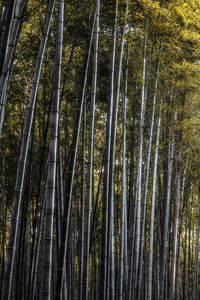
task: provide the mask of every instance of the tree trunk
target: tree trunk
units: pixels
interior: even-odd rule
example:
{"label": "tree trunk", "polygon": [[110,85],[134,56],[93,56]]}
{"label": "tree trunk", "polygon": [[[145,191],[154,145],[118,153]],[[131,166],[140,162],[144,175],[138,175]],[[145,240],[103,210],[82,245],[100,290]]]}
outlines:
{"label": "tree trunk", "polygon": [[44,233],[44,237],[43,270],[42,279],[41,298],[50,300],[51,296],[52,276],[52,269],[53,237],[54,227],[53,229],[55,199],[56,179],[57,154],[58,144],[59,113],[60,109],[60,100],[61,78],[62,54],[63,35],[64,19],[64,0],[58,0],[58,11],[56,43],[55,66],[55,70],[53,90],[52,101],[51,113],[50,130],[50,140],[48,160],[47,184],[45,196],[45,204],[46,202],[45,210]]}
{"label": "tree trunk", "polygon": [[150,222],[150,228],[149,247],[148,267],[148,278],[147,295],[147,299],[150,300],[152,299],[152,278],[153,262],[153,258],[154,238],[154,229],[155,209],[156,198],[157,184],[157,171],[158,167],[159,149],[160,127],[161,127],[161,111],[162,103],[161,101],[160,107],[160,111],[158,121],[156,139],[156,144],[154,162],[153,176],[152,195],[151,209]]}
{"label": "tree trunk", "polygon": [[144,171],[145,177],[145,179],[144,190],[142,194],[143,202],[143,209],[141,229],[141,238],[139,267],[138,290],[137,296],[140,300],[140,298],[143,270],[143,263],[144,243],[145,228],[146,222],[146,210],[147,200],[148,190],[149,174],[151,155],[151,151],[153,135],[154,122],[155,118],[156,106],[157,99],[158,85],[159,74],[160,64],[160,58],[158,58],[158,60],[156,68],[156,74],[154,90],[153,101],[152,113],[151,120],[151,124],[149,137],[147,151],[146,160],[145,173]]}
{"label": "tree trunk", "polygon": [[110,299],[115,299],[115,271],[114,246],[115,242],[114,231],[114,210],[115,206],[114,195],[114,182],[115,160],[116,137],[117,126],[118,114],[118,108],[120,91],[121,75],[122,63],[124,44],[124,39],[125,33],[126,23],[128,12],[128,1],[126,1],[126,7],[124,24],[123,26],[121,40],[120,44],[118,61],[116,70],[115,87],[115,91],[113,105],[112,123],[111,130],[111,137],[110,154],[110,158],[109,191],[110,210],[109,221],[109,238],[110,244],[109,242],[110,268]]}
{"label": "tree trunk", "polygon": [[48,36],[52,14],[54,6],[54,0],[50,0],[49,3],[45,22],[44,27],[44,32],[41,41],[37,59],[34,77],[30,96],[29,105],[27,109],[27,113],[25,122],[23,135],[21,144],[20,155],[18,166],[16,181],[13,203],[12,208],[11,225],[10,236],[7,251],[4,274],[4,278],[2,290],[2,299],[8,300],[10,299],[12,278],[14,260],[15,254],[15,250],[17,242],[17,238],[19,222],[20,209],[21,205],[24,182],[25,171],[29,146],[32,127],[35,110],[38,87],[42,64],[44,56],[44,53]]}
{"label": "tree trunk", "polygon": [[[161,263],[161,276],[160,285],[161,283],[160,292],[160,299],[163,300],[164,298],[164,289],[166,281],[166,264],[167,260],[168,242],[169,219],[170,205],[171,196],[172,176],[173,169],[174,151],[174,134],[173,132],[172,141],[173,142],[169,142],[168,147],[168,168],[167,189],[166,200],[164,217],[163,234],[162,252],[161,255],[162,258]],[[176,119],[176,113],[175,115],[175,121]]]}
{"label": "tree trunk", "polygon": [[102,214],[103,218],[102,223],[102,230],[101,253],[101,263],[100,286],[100,299],[105,300],[107,296],[106,294],[107,292],[109,276],[108,275],[109,246],[108,244],[109,224],[108,226],[109,220],[109,187],[110,165],[110,158],[111,136],[112,119],[113,109],[113,105],[114,83],[115,61],[116,43],[117,17],[118,5],[118,0],[117,0],[115,8],[115,17],[112,38],[112,49],[110,65],[110,84],[109,89],[110,87],[108,102],[107,110],[106,131],[106,140],[105,151],[104,166],[103,189],[103,197]]}
{"label": "tree trunk", "polygon": [[59,254],[58,268],[57,272],[56,289],[56,300],[61,299],[62,290],[63,288],[64,273],[64,268],[66,259],[67,243],[69,228],[69,223],[71,206],[72,196],[72,192],[74,177],[75,168],[77,152],[81,121],[83,108],[83,104],[85,97],[85,93],[87,81],[88,70],[91,50],[92,40],[93,38],[94,28],[96,20],[96,10],[95,12],[92,24],[91,33],[90,31],[88,50],[86,54],[86,62],[82,93],[78,106],[76,118],[73,135],[72,143],[70,151],[70,154],[68,166],[68,170],[69,170],[66,183],[66,195],[64,211],[63,218],[63,222],[61,232],[61,242]]}
{"label": "tree trunk", "polygon": [[96,2],[96,21],[94,38],[95,38],[94,48],[93,65],[93,73],[92,92],[92,96],[90,106],[90,127],[89,138],[88,159],[88,163],[87,186],[87,191],[85,211],[85,238],[84,253],[83,286],[83,299],[88,300],[88,290],[89,288],[88,283],[89,277],[88,279],[89,259],[90,237],[90,227],[91,211],[92,189],[93,162],[94,144],[94,132],[95,110],[96,102],[97,86],[97,82],[98,60],[98,56],[99,34],[99,21],[100,5],[100,1],[98,0]]}
{"label": "tree trunk", "polygon": [[174,221],[173,236],[172,246],[171,271],[171,278],[170,295],[170,299],[173,300],[175,299],[176,291],[175,292],[176,284],[176,279],[177,273],[176,275],[177,265],[177,256],[178,240],[179,220],[180,199],[181,193],[180,189],[181,181],[180,183],[181,171],[180,167],[181,161],[182,149],[181,140],[179,143],[178,157],[177,168],[176,187],[175,207]]}
{"label": "tree trunk", "polygon": [[127,46],[127,57],[125,73],[124,84],[124,93],[122,99],[122,111],[123,111],[122,115],[123,123],[123,131],[122,154],[122,189],[121,212],[121,223],[120,230],[121,228],[120,239],[120,262],[119,273],[120,271],[119,280],[119,299],[123,300],[123,294],[127,285],[128,268],[127,253],[127,172],[126,159],[127,161],[126,154],[126,128],[127,116],[126,118],[127,112],[127,91],[128,69],[128,58],[129,60],[128,53],[128,44]]}
{"label": "tree trunk", "polygon": [[11,70],[13,61],[13,55],[16,48],[20,28],[24,13],[26,6],[28,0],[20,0],[17,4],[16,0],[14,3],[14,7],[13,14],[11,22],[10,30],[6,47],[5,54],[4,62],[0,78],[0,137],[2,130],[4,117],[5,103],[5,102],[7,98],[8,86],[9,78],[9,74]]}

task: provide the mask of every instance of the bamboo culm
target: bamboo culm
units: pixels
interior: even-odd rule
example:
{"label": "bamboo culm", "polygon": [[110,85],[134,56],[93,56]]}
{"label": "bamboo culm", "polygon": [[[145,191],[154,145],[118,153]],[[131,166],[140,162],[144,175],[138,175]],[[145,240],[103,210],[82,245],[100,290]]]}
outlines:
{"label": "bamboo culm", "polygon": [[47,180],[45,198],[45,211],[44,232],[43,236],[44,240],[43,243],[44,247],[43,258],[41,298],[51,300],[52,273],[53,239],[54,225],[53,227],[54,213],[55,199],[56,177],[57,156],[58,142],[59,115],[60,107],[60,100],[61,78],[62,54],[63,37],[64,9],[64,0],[59,0],[58,3],[57,31],[56,38],[55,70],[54,77],[51,112],[50,131],[50,140],[48,160],[48,165]]}
{"label": "bamboo culm", "polygon": [[36,101],[37,94],[40,76],[42,64],[50,26],[54,5],[54,0],[50,0],[49,3],[45,22],[44,26],[44,30],[41,41],[38,54],[35,71],[32,87],[30,95],[29,105],[28,105],[21,145],[20,154],[18,165],[16,181],[13,201],[11,217],[11,224],[10,235],[7,250],[6,262],[5,263],[4,278],[2,290],[2,299],[10,300],[12,278],[13,268],[17,239],[19,220],[23,189],[25,172],[28,152],[33,121],[35,111]]}
{"label": "bamboo culm", "polygon": [[94,42],[93,70],[92,94],[90,108],[90,129],[89,138],[88,159],[88,163],[87,186],[87,191],[85,211],[85,241],[84,258],[83,281],[84,286],[83,293],[83,299],[88,299],[88,283],[89,277],[88,279],[89,273],[88,275],[89,261],[90,235],[91,204],[92,196],[92,184],[93,164],[94,142],[94,132],[95,110],[97,90],[97,82],[98,62],[98,58],[99,36],[99,23],[100,5],[100,1],[98,0],[96,2],[96,20],[94,36],[95,41]]}
{"label": "bamboo culm", "polygon": [[75,168],[77,153],[78,144],[80,131],[81,117],[82,119],[83,103],[85,98],[85,94],[87,82],[87,78],[90,56],[92,43],[96,18],[96,9],[95,11],[92,23],[90,35],[85,68],[85,72],[83,82],[83,87],[81,96],[78,105],[77,113],[74,130],[71,148],[70,151],[69,163],[68,167],[70,171],[69,172],[67,178],[66,187],[67,185],[66,191],[66,195],[62,226],[61,231],[61,242],[59,254],[58,269],[56,284],[56,300],[61,299],[62,290],[63,286],[64,274],[64,269],[67,247],[67,243],[69,228],[69,222],[71,206],[72,196],[72,192],[74,177]]}

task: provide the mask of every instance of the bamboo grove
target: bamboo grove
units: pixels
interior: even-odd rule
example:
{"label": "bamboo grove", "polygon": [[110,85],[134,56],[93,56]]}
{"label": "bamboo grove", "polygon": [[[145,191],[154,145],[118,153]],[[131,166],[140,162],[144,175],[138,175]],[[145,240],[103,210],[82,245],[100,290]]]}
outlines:
{"label": "bamboo grove", "polygon": [[1,0],[0,5],[0,230],[0,288],[2,300],[19,299],[57,299],[108,299],[147,300],[200,299],[200,288],[199,240],[200,236],[200,135],[200,4],[198,0],[117,0],[111,1],[95,0],[69,1],[61,0]]}

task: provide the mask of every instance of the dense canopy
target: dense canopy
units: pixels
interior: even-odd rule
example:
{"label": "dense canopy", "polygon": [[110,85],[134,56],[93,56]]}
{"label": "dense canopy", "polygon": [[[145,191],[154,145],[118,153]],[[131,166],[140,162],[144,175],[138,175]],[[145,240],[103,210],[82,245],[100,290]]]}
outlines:
{"label": "dense canopy", "polygon": [[200,43],[200,0],[116,0],[112,1],[100,0],[0,0],[0,214],[0,288],[2,300],[19,299],[68,299],[108,299],[147,300],[200,299],[200,265],[199,261],[200,215]]}

